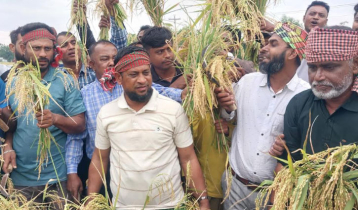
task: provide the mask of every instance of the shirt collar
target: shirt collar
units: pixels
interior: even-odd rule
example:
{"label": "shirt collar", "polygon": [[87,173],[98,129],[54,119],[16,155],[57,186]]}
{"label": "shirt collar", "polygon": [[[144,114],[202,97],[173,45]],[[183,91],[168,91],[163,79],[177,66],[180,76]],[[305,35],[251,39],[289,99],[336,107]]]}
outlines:
{"label": "shirt collar", "polygon": [[82,64],[79,74],[85,74],[85,70],[86,68],[84,64]]}
{"label": "shirt collar", "polygon": [[[294,91],[296,90],[297,86],[299,83],[299,79],[296,73],[292,78],[286,85],[285,88],[286,86],[289,90]],[[267,85],[268,80],[267,78],[267,74],[261,74],[263,75],[259,85],[262,87],[268,86]]]}
{"label": "shirt collar", "polygon": [[[159,93],[154,89],[153,88],[153,93],[148,103],[140,110],[136,113],[143,113],[147,110],[155,111],[157,108],[157,99],[159,95]],[[124,95],[125,95],[124,93],[119,97],[118,102],[118,107],[122,109],[128,109],[132,110],[127,103]]]}

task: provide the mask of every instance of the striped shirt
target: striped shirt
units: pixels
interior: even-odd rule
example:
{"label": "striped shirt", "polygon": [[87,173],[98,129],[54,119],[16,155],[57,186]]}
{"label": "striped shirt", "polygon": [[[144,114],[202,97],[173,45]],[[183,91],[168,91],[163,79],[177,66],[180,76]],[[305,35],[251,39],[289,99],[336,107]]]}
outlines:
{"label": "striped shirt", "polygon": [[182,199],[184,194],[180,178],[180,167],[177,148],[186,148],[193,144],[192,136],[187,117],[184,110],[180,104],[166,97],[162,96],[154,89],[150,100],[142,109],[137,112],[130,108],[123,94],[119,99],[102,107],[97,118],[97,127],[95,143],[96,148],[103,150],[111,148],[110,155],[110,170],[111,182],[110,184],[113,195],[113,202],[119,197],[115,207],[121,209],[142,209],[147,200],[146,209],[162,209],[173,208],[178,205]]}

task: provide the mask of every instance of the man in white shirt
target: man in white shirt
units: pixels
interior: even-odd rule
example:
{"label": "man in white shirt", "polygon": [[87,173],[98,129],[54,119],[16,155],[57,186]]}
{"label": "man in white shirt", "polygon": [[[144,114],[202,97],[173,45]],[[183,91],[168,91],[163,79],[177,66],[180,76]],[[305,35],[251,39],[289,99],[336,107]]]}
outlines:
{"label": "man in white shirt", "polygon": [[193,195],[198,199],[201,209],[210,209],[206,192],[204,178],[194,151],[192,135],[186,114],[180,104],[166,97],[159,95],[157,91],[151,88],[152,79],[148,54],[141,48],[130,46],[122,49],[117,56],[116,61],[119,60],[115,68],[105,74],[112,74],[117,82],[122,85],[124,92],[118,99],[111,102],[102,107],[97,118],[97,128],[95,142],[95,147],[89,171],[89,179],[88,194],[98,192],[102,184],[101,175],[97,170],[103,167],[105,172],[110,158],[111,189],[113,194],[113,201],[117,209],[163,209],[173,209],[179,206],[185,197],[180,178],[182,168],[185,174],[190,173],[190,187],[193,191]]}
{"label": "man in white shirt", "polygon": [[[286,107],[291,98],[298,93],[309,88],[309,84],[297,77],[296,72],[301,60],[305,57],[304,50],[307,33],[302,29],[295,25],[287,23],[284,24],[280,23],[276,26],[274,33],[269,40],[267,45],[261,49],[259,57],[261,74],[260,72],[245,75],[238,83],[234,85],[234,92],[235,96],[230,92],[220,93],[219,89],[216,90],[218,99],[220,104],[223,109],[222,116],[230,121],[236,114],[237,120],[237,125],[233,134],[231,150],[229,156],[229,161],[231,168],[232,179],[229,197],[224,201],[224,209],[255,209],[255,200],[258,195],[258,192],[253,192],[259,184],[265,180],[272,180],[274,176],[274,171],[276,164],[276,159],[269,155],[270,149],[274,142],[276,136],[283,133],[283,119]],[[228,189],[225,172],[222,178],[222,184],[224,192]],[[236,113],[231,108],[235,102],[238,108]]]}

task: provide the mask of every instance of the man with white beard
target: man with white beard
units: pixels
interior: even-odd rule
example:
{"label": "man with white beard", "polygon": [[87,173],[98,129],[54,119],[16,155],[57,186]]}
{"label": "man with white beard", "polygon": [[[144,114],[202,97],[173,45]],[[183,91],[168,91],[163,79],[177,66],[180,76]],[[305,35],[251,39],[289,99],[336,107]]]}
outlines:
{"label": "man with white beard", "polygon": [[[310,132],[310,142],[305,151],[310,154],[319,152],[337,146],[354,143],[358,140],[358,131],[356,127],[358,124],[358,94],[353,88],[353,79],[357,72],[357,63],[352,59],[357,57],[358,49],[358,33],[347,27],[339,26],[335,26],[322,29],[317,28],[313,29],[309,35],[306,48],[306,57],[309,69],[308,68],[309,79],[312,89],[303,92],[293,97],[287,107],[284,118],[284,135],[287,146],[292,156],[295,161],[302,159],[302,154],[299,152],[292,153],[303,146],[309,125],[313,125]],[[288,152],[284,151],[280,158],[286,160]],[[282,168],[282,163],[277,164],[276,173]]]}

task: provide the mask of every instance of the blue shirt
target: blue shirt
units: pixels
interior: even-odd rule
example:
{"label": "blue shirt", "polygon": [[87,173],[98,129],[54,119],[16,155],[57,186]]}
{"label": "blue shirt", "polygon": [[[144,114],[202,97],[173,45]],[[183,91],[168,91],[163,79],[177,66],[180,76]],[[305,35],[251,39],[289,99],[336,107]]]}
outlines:
{"label": "blue shirt", "polygon": [[[66,153],[67,173],[77,173],[77,168],[82,158],[83,152],[83,143],[86,139],[86,149],[87,157],[91,159],[95,146],[96,120],[98,114],[102,106],[118,98],[122,94],[123,90],[121,85],[117,84],[112,91],[104,91],[101,86],[99,81],[96,79],[94,82],[84,87],[81,92],[85,106],[87,110],[85,114],[86,120],[86,131],[80,134],[73,135],[69,134],[67,138],[66,147]],[[181,103],[181,96],[182,90],[173,88],[164,87],[160,85],[153,83],[152,86],[154,88],[161,94]]]}
{"label": "blue shirt", "polygon": [[82,64],[81,71],[80,69],[78,80],[80,90],[81,89],[85,86],[95,81],[96,77],[95,73],[91,68],[87,68],[87,72],[85,72],[85,65]]}
{"label": "blue shirt", "polygon": [[[36,125],[38,120],[32,118],[30,114],[29,118],[23,115],[19,116],[15,113],[18,117],[17,122],[17,127],[13,139],[13,148],[16,152],[17,158],[16,156],[17,167],[10,175],[15,186],[40,186],[45,185],[51,180],[57,181],[57,179],[50,156],[48,163],[44,163],[39,180],[38,175],[37,149],[38,145],[40,128]],[[42,80],[43,84],[51,84],[49,90],[54,99],[65,111],[70,116],[74,116],[82,113],[86,111],[80,92],[74,85],[69,86],[69,82],[73,84],[73,77],[68,78],[72,81],[67,81],[67,89],[64,85],[64,78],[62,74],[57,74],[58,71],[62,71],[62,69],[57,69],[50,67],[50,69]],[[51,141],[51,149],[50,149],[54,163],[56,167],[58,176],[61,181],[67,179],[66,166],[64,159],[65,157],[65,147],[67,134],[55,126],[51,126],[49,129],[58,145],[58,147]],[[45,108],[54,113],[66,116],[62,109],[50,99],[49,105]],[[9,100],[9,106],[15,111],[17,106],[14,101],[14,95],[12,95]]]}
{"label": "blue shirt", "polygon": [[111,37],[110,41],[116,46],[118,51],[127,45],[127,32],[125,28],[123,28],[123,29],[118,26],[115,21],[115,18],[111,16],[110,18],[111,22]]}

